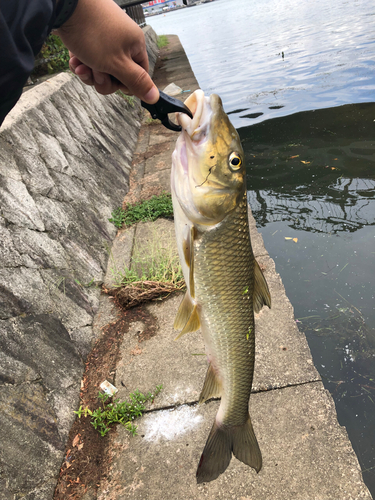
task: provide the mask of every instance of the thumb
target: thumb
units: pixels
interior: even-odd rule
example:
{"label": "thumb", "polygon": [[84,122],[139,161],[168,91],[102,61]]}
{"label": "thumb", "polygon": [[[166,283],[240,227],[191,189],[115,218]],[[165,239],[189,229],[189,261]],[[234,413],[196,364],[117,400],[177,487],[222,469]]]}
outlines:
{"label": "thumb", "polygon": [[150,104],[153,104],[157,102],[159,98],[159,92],[157,88],[147,72],[139,65],[132,61],[129,66],[119,73],[115,75],[128,89],[133,95]]}

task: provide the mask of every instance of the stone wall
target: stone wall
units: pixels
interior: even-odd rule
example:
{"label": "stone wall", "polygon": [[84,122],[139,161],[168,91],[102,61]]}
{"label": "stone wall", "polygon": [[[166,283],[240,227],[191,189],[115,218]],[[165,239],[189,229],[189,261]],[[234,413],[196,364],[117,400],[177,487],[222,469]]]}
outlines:
{"label": "stone wall", "polygon": [[[63,73],[26,92],[0,129],[0,448],[0,499],[50,500],[53,495],[66,441],[78,401],[84,362],[94,340],[93,319],[98,308],[101,284],[106,268],[110,247],[117,230],[108,220],[112,210],[120,206],[127,191],[130,166],[139,131],[141,107],[139,101],[130,102],[119,95],[101,96],[69,73]],[[145,30],[152,73],[157,55],[156,35],[148,26]]]}

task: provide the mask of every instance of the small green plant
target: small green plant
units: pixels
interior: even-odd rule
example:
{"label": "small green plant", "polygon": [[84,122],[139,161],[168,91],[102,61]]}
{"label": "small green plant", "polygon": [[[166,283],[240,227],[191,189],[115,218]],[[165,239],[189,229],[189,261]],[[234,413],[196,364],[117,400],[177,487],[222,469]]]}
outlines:
{"label": "small green plant", "polygon": [[108,220],[113,223],[116,227],[121,228],[123,224],[130,225],[140,221],[153,221],[160,217],[169,217],[173,215],[173,209],[171,195],[168,193],[164,193],[159,196],[154,196],[149,200],[137,203],[132,205],[128,204],[125,210],[120,207],[112,212],[112,217]]}
{"label": "small green plant", "polygon": [[82,282],[77,279],[74,279],[75,283],[83,288],[88,288],[95,284],[95,278],[92,278],[89,282],[85,283]]}
{"label": "small green plant", "polygon": [[159,124],[162,122],[158,119],[154,119],[150,117],[147,117],[146,120],[146,125],[150,125],[150,126]]}
{"label": "small green plant", "polygon": [[137,427],[132,423],[136,418],[142,415],[145,409],[145,404],[149,401],[153,401],[162,389],[162,385],[158,385],[153,393],[150,392],[145,395],[141,393],[137,390],[129,395],[130,400],[122,402],[117,398],[112,402],[108,402],[110,396],[105,393],[98,393],[98,399],[100,400],[101,406],[95,410],[91,410],[87,407],[83,409],[81,405],[79,410],[74,412],[80,419],[82,416],[91,418],[91,423],[103,438],[109,431],[114,424],[121,423],[134,437],[137,433]]}
{"label": "small green plant", "polygon": [[69,69],[69,60],[70,58],[68,49],[65,46],[59,36],[51,34],[49,35],[36,58],[36,64],[31,76],[40,76],[44,74],[50,74],[55,73]]}
{"label": "small green plant", "polygon": [[158,37],[157,44],[159,49],[160,49],[168,45],[169,43],[169,41],[166,35],[161,35],[159,36]]}
{"label": "small green plant", "polygon": [[135,251],[133,255],[131,268],[126,268],[116,273],[117,282],[118,286],[124,286],[152,282],[163,284],[169,283],[181,290],[185,285],[181,265],[180,266],[178,255],[174,255],[167,249],[160,248],[158,252],[152,251],[150,255],[145,256],[142,252]]}
{"label": "small green plant", "polygon": [[135,103],[135,99],[134,96],[130,96],[126,94],[120,90],[117,90],[115,93],[121,97],[126,101],[127,101],[130,106],[133,107],[134,107]]}
{"label": "small green plant", "polygon": [[117,228],[121,228],[122,227],[125,220],[125,210],[120,207],[111,212],[112,217],[108,219],[109,221],[110,222],[114,224]]}

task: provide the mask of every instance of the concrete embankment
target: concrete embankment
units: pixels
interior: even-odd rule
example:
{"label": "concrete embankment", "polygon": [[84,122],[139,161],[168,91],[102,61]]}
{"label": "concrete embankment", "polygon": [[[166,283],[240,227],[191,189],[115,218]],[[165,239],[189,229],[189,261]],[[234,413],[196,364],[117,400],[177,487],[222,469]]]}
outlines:
{"label": "concrete embankment", "polygon": [[[116,233],[115,227],[108,222],[112,210],[120,205],[128,188],[131,162],[140,126],[141,108],[138,100],[126,100],[118,95],[102,97],[71,74],[63,73],[26,92],[7,118],[0,130],[0,447],[0,499],[50,500],[53,496],[68,434],[77,408],[85,360],[98,333],[93,321],[98,308],[101,284],[105,272],[111,243]],[[157,56],[156,34],[148,27],[146,33],[151,70]]]}
{"label": "concrete embankment", "polygon": [[[280,278],[250,215],[251,238],[256,258],[263,268],[272,295],[272,310],[264,308],[256,318],[256,361],[253,391],[250,401],[250,412],[263,457],[263,468],[258,474],[234,458],[225,473],[211,483],[197,486],[194,473],[218,408],[218,401],[197,405],[207,366],[201,332],[189,333],[174,343],[173,321],[182,296],[177,296],[139,308],[141,312],[131,320],[121,347],[120,360],[112,380],[119,389],[118,398],[125,399],[134,388],[145,392],[154,390],[156,385],[163,384],[163,390],[155,400],[149,412],[138,421],[138,435],[132,438],[121,426],[111,435],[108,443],[106,477],[102,479],[97,496],[88,497],[103,500],[125,499],[219,499],[254,500],[258,499],[291,500],[349,500],[372,499],[363,481],[358,461],[344,428],[338,424],[334,403],[314,366],[305,336],[297,328],[293,312]],[[154,192],[170,189],[170,159],[177,136],[160,125],[148,125],[144,123],[141,128],[131,174],[131,186],[126,201],[137,201]],[[129,265],[135,247],[145,255],[152,255],[155,240],[167,248],[175,247],[172,222],[158,220],[154,223],[142,223],[119,232],[114,242],[112,257],[106,279],[110,285],[112,271]],[[177,37],[170,35],[168,48],[162,50],[157,63],[154,79],[160,89],[173,82],[186,91],[193,91],[199,86]]]}

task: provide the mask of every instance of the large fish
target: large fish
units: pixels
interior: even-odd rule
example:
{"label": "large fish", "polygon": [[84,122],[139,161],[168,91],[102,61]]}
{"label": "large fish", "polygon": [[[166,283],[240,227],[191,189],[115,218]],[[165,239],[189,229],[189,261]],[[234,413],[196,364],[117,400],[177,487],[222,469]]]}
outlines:
{"label": "large fish", "polygon": [[258,312],[264,304],[271,306],[269,290],[262,272],[253,255],[248,226],[244,155],[238,134],[223,110],[221,99],[215,94],[205,98],[203,91],[197,90],[185,102],[194,115],[192,120],[185,114],[178,114],[177,118],[183,129],[177,141],[173,155],[171,181],[176,233],[179,255],[187,286],[187,291],[176,316],[174,327],[181,331],[177,338],[186,333],[202,329],[209,365],[200,397],[200,403],[214,397],[221,397],[220,406],[200,460],[196,474],[198,484],[216,479],[229,465],[232,453],[241,461],[259,471],[262,464],[262,457],[253,429],[248,409],[253,376],[255,351],[254,312]]}

